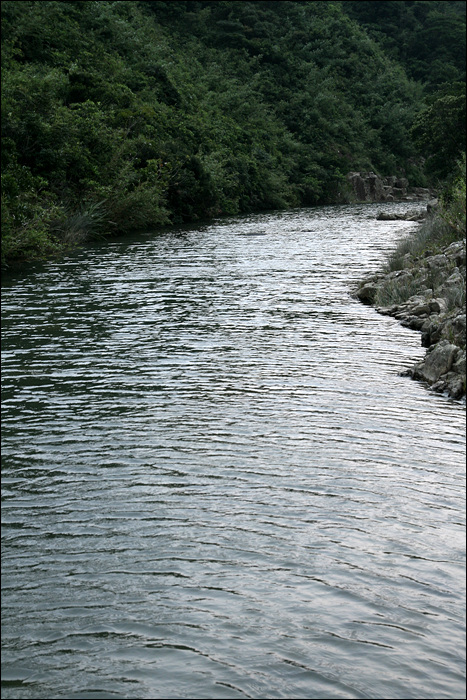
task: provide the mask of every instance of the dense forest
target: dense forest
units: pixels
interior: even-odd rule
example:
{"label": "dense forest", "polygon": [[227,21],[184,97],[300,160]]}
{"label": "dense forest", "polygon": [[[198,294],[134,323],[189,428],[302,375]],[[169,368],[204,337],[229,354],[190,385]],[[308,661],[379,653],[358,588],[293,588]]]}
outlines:
{"label": "dense forest", "polygon": [[279,1],[47,1],[9,0],[2,3],[2,262],[51,254],[92,237],[242,212],[349,201],[346,175],[351,171],[372,170],[382,175],[401,174],[414,186],[445,186],[465,151],[465,2],[433,1]]}

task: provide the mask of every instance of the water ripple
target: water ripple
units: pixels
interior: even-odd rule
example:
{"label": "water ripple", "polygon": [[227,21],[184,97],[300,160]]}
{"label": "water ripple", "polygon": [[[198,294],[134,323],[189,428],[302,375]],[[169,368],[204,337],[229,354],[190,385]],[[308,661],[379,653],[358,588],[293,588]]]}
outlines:
{"label": "water ripple", "polygon": [[419,335],[352,299],[352,284],[377,268],[412,222],[375,222],[376,205],[298,210],[224,220],[194,230],[189,228],[98,244],[6,280],[3,290],[2,422],[3,665],[2,698],[464,698],[465,685],[465,417],[463,404],[433,393],[399,373],[424,355]]}

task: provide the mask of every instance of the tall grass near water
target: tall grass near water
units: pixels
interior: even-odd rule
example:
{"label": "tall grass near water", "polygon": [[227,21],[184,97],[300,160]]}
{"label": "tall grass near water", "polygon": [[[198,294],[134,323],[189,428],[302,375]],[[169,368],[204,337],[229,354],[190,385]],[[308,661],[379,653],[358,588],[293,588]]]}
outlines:
{"label": "tall grass near water", "polygon": [[387,260],[384,270],[388,276],[379,286],[375,300],[376,306],[385,307],[404,303],[414,295],[434,296],[442,286],[448,309],[465,306],[465,278],[458,272],[450,285],[445,283],[457,268],[455,263],[444,265],[429,264],[429,257],[443,254],[450,244],[465,239],[466,233],[466,192],[465,157],[459,162],[456,174],[441,196],[438,206],[432,210],[422,224],[400,241]]}
{"label": "tall grass near water", "polygon": [[439,205],[434,209],[417,229],[401,241],[395,250],[390,256],[387,262],[386,267],[389,272],[403,269],[410,264],[410,260],[419,256],[435,255],[453,242],[464,239],[466,235],[466,195],[465,154],[463,160],[458,163],[458,169],[452,182],[446,188],[440,199]]}

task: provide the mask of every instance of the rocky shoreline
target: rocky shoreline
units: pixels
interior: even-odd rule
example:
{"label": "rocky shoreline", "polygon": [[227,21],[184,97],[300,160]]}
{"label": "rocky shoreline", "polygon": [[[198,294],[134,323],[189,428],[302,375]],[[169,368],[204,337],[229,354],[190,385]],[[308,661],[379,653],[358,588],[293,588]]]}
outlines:
{"label": "rocky shoreline", "polygon": [[355,291],[355,297],[364,303],[375,306],[377,312],[394,317],[403,325],[420,332],[422,346],[428,348],[424,360],[401,374],[426,382],[433,391],[444,393],[455,399],[462,399],[466,392],[466,321],[465,298],[466,272],[466,243],[464,239],[453,242],[434,251],[428,248],[421,255],[405,254],[402,259],[402,269],[378,273],[362,281]]}

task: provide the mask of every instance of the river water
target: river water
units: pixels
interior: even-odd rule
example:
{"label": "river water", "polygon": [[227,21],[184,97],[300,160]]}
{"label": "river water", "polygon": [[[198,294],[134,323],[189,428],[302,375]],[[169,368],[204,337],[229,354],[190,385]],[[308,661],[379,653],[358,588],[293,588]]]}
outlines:
{"label": "river water", "polygon": [[8,276],[3,287],[2,455],[3,635],[2,698],[465,698],[465,406],[398,374],[424,355],[419,335],[351,298],[354,283],[379,267],[398,239],[418,224],[374,221],[381,204],[306,209],[225,219],[195,228],[184,228],[90,245],[63,258]]}

